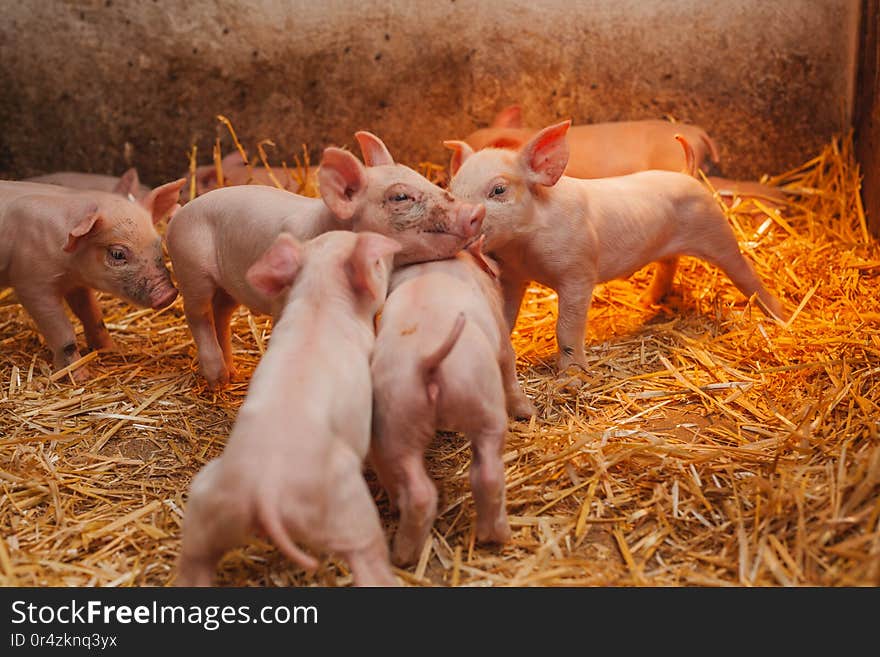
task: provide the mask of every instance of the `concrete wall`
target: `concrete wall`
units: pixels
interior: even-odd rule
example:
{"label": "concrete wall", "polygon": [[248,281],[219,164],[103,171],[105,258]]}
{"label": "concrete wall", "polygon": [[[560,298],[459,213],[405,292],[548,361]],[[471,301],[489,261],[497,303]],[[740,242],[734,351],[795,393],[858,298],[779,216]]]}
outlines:
{"label": "concrete wall", "polygon": [[316,158],[325,144],[352,144],[355,129],[369,129],[383,138],[401,162],[447,161],[441,139],[460,137],[490,121],[495,111],[513,102],[522,103],[526,120],[537,125],[568,117],[580,122],[671,116],[705,126],[721,145],[723,173],[740,177],[779,172],[804,160],[851,121],[859,1],[855,0],[370,0],[307,2],[303,0],[0,0],[0,176],[15,177],[68,168],[112,174],[133,163],[151,185],[174,177],[186,167],[186,150],[195,141],[205,162],[215,135],[226,134],[214,118],[219,112],[230,117],[249,149],[261,138],[273,138],[287,160],[305,141]]}

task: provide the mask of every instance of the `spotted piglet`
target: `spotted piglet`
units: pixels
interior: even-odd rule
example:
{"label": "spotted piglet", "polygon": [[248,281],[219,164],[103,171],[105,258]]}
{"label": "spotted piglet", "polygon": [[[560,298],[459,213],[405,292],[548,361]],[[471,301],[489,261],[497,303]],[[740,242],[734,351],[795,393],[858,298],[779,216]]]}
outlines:
{"label": "spotted piglet", "polygon": [[[102,313],[93,292],[97,290],[121,297],[139,306],[159,309],[170,305],[178,295],[164,263],[161,240],[154,225],[176,209],[179,191],[185,181],[181,179],[154,189],[139,203],[109,192],[72,190],[55,185],[16,181],[0,181],[0,288],[12,286],[18,300],[30,314],[51,350],[54,368],[64,368],[80,358],[73,327],[64,309],[65,301],[82,323],[87,344],[93,349],[108,349],[115,346],[102,320]],[[88,368],[81,367],[72,374],[77,381],[88,377]]]}
{"label": "spotted piglet", "polygon": [[177,585],[210,585],[218,558],[254,533],[266,534],[289,559],[310,570],[318,565],[297,543],[347,559],[357,585],[395,585],[379,516],[361,470],[369,446],[372,403],[369,358],[375,339],[372,319],[385,298],[393,254],[401,247],[394,241],[372,232],[331,231],[303,244],[283,232],[247,272],[248,283],[271,299],[276,320],[269,345],[254,373],[223,454],[206,465],[193,480],[185,513]]}
{"label": "spotted piglet", "polygon": [[505,486],[502,453],[508,426],[508,416],[529,417],[536,411],[516,379],[515,358],[501,308],[501,295],[493,263],[482,255],[479,242],[451,259],[399,268],[392,277],[391,292],[381,313],[371,367],[374,390],[373,437],[369,459],[392,500],[400,510],[400,524],[393,544],[393,561],[402,565],[416,560],[437,514],[437,489],[425,470],[424,453],[438,430],[462,431],[470,441],[473,457],[470,478],[477,514],[477,539],[504,543],[510,535],[505,506]]}

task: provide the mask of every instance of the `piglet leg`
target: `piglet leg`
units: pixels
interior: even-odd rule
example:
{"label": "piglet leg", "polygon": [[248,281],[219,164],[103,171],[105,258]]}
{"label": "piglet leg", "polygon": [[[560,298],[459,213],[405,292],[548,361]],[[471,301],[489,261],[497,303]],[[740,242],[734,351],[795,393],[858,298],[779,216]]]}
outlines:
{"label": "piglet leg", "polygon": [[[81,357],[76,344],[74,328],[67,316],[60,297],[45,293],[45,289],[36,290],[24,289],[19,288],[15,290],[19,301],[32,317],[52,353],[53,359],[53,366],[57,369],[61,369],[76,361]],[[73,374],[74,380],[80,382],[88,378],[89,374],[87,367],[80,367]]]}
{"label": "piglet leg", "polygon": [[229,373],[221,346],[218,341],[218,334],[215,328],[215,314],[213,302],[217,289],[211,281],[203,279],[193,282],[179,276],[184,302],[184,310],[186,319],[197,347],[200,370],[213,390],[229,383]]}
{"label": "piglet leg", "polygon": [[695,255],[719,267],[748,299],[756,295],[760,307],[764,313],[780,321],[784,321],[789,317],[780,302],[765,288],[751,264],[741,253],[734,234],[727,223],[716,222],[717,227],[714,234],[707,235],[700,245],[693,249]]}
{"label": "piglet leg", "polygon": [[212,586],[217,563],[226,552],[242,542],[251,523],[249,515],[243,505],[235,502],[242,502],[242,498],[233,499],[231,490],[220,479],[221,470],[220,461],[215,459],[207,464],[193,479],[185,510],[180,551],[177,564],[177,576],[175,582],[177,586]]}
{"label": "piglet leg", "polygon": [[503,274],[501,280],[504,303],[504,316],[507,323],[508,331],[512,332],[516,324],[522,301],[528,286],[528,281],[519,279],[506,279]]}
{"label": "piglet leg", "polygon": [[218,343],[221,350],[230,380],[238,374],[233,362],[231,339],[231,317],[239,305],[230,295],[223,290],[218,288],[214,295],[212,304],[213,310],[213,321]]}
{"label": "piglet leg", "polygon": [[678,263],[678,257],[670,257],[656,262],[654,275],[649,289],[642,297],[641,301],[643,305],[648,306],[658,303],[671,290]]}
{"label": "piglet leg", "polygon": [[476,507],[477,525],[476,537],[478,541],[503,543],[509,539],[511,534],[506,512],[505,499],[505,479],[502,454],[507,431],[507,418],[500,414],[494,418],[476,435],[470,436],[473,458],[470,470],[470,482]]}
{"label": "piglet leg", "polygon": [[93,350],[106,349],[104,350],[116,349],[115,344],[104,323],[102,312],[97,302],[95,294],[90,288],[74,288],[65,295],[65,299],[73,312],[81,321],[88,346]]}
{"label": "piglet leg", "polygon": [[536,414],[536,410],[533,404],[522,390],[516,375],[516,368],[515,364],[516,358],[515,353],[509,339],[504,335],[501,356],[499,363],[504,388],[507,411],[509,416],[516,419],[527,419]]}
{"label": "piglet leg", "polygon": [[414,450],[401,460],[398,471],[400,475],[395,487],[397,504],[400,510],[400,523],[393,544],[392,558],[395,563],[402,566],[414,563],[418,558],[425,541],[429,536],[437,511],[438,494],[435,485],[425,470],[422,453]]}
{"label": "piglet leg", "polygon": [[584,345],[587,316],[593,290],[593,284],[582,284],[562,284],[558,290],[558,317],[556,327],[556,334],[558,353],[558,369],[560,373],[572,365],[576,365],[582,368],[586,369],[586,358]]}

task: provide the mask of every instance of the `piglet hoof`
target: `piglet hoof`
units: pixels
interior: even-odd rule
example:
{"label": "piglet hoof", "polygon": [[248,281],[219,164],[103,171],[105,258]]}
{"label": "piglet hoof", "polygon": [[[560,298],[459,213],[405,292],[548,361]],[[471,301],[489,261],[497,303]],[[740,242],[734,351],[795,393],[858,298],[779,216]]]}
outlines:
{"label": "piglet hoof", "polygon": [[589,381],[585,371],[581,366],[574,364],[570,364],[566,369],[559,372],[555,380],[554,385],[557,392],[561,393],[565,392],[570,393],[578,393]]}
{"label": "piglet hoof", "polygon": [[508,415],[513,418],[519,420],[529,420],[532,416],[537,415],[537,411],[533,403],[523,394],[513,399],[509,405],[508,411]]}
{"label": "piglet hoof", "polygon": [[478,542],[483,543],[492,543],[503,544],[509,541],[511,534],[510,527],[506,516],[491,523],[480,523],[478,520],[476,536]]}
{"label": "piglet hoof", "polygon": [[76,369],[71,373],[74,381],[77,383],[83,383],[91,378],[92,374],[88,366],[84,365]]}
{"label": "piglet hoof", "polygon": [[403,539],[402,540],[399,535],[395,537],[392,551],[391,558],[393,564],[401,568],[409,566],[416,563],[421,549],[411,541]]}
{"label": "piglet hoof", "polygon": [[230,381],[230,371],[224,366],[215,368],[213,367],[202,367],[202,373],[208,384],[209,389],[216,391],[228,385]]}
{"label": "piglet hoof", "polygon": [[655,306],[658,305],[661,299],[651,292],[647,291],[640,296],[639,301],[639,305],[646,309],[650,309]]}
{"label": "piglet hoof", "polygon": [[88,346],[95,351],[114,352],[118,352],[119,350],[115,342],[111,336],[108,334],[87,342]]}

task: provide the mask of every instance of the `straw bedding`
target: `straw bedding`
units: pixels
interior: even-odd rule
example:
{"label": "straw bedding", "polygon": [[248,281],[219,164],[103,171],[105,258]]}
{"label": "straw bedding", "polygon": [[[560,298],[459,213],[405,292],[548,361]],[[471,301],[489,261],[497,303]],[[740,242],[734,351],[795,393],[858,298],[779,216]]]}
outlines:
{"label": "straw bedding", "polygon": [[[555,294],[538,286],[529,291],[514,337],[520,380],[540,411],[530,422],[512,422],[504,457],[512,541],[503,547],[474,545],[473,506],[468,483],[469,447],[460,435],[440,434],[426,457],[441,493],[440,514],[417,566],[396,572],[404,585],[841,586],[880,584],[880,307],[880,249],[868,235],[858,198],[859,174],[849,138],[836,139],[803,167],[768,180],[792,192],[783,211],[744,200],[728,213],[744,251],[755,263],[761,277],[795,314],[788,327],[770,321],[744,299],[720,271],[695,259],[683,258],[673,294],[663,305],[645,309],[637,301],[650,280],[650,268],[596,289],[587,332],[588,371],[555,376],[548,365],[554,346]],[[0,297],[0,584],[26,586],[84,585],[133,586],[172,584],[188,483],[204,462],[220,453],[272,328],[269,320],[240,310],[234,318],[234,350],[242,375],[228,390],[211,394],[197,374],[194,349],[179,300],[164,311],[140,310],[103,295],[106,322],[120,348],[118,353],[87,354],[94,377],[82,386],[50,371],[46,350],[30,319],[7,289]],[[328,558],[314,576],[306,577],[270,545],[257,539],[227,554],[218,568],[219,585],[348,585],[352,578],[343,562]],[[397,521],[373,475],[367,474],[389,536]]]}

